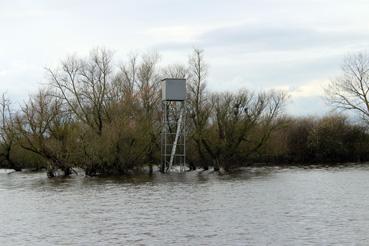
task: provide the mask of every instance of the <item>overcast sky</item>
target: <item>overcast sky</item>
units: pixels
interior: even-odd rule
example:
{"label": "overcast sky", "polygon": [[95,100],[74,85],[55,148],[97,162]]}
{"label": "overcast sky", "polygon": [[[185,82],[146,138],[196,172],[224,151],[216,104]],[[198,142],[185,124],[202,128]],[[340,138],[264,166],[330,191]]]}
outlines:
{"label": "overcast sky", "polygon": [[99,46],[114,50],[116,60],[123,60],[131,52],[157,51],[160,55],[163,64],[175,62],[185,63],[193,47],[203,48],[209,67],[208,87],[212,90],[236,90],[243,87],[256,90],[275,88],[287,90],[291,96],[288,112],[296,115],[321,114],[330,110],[322,99],[322,86],[339,74],[343,57],[348,53],[369,50],[369,1],[365,0],[226,0],[137,0],[133,1],[95,0],[65,0],[61,1],[51,0],[14,0],[10,1],[0,0],[0,90],[19,102],[46,82],[44,67],[53,66],[68,55],[76,53],[84,56],[93,48]]}

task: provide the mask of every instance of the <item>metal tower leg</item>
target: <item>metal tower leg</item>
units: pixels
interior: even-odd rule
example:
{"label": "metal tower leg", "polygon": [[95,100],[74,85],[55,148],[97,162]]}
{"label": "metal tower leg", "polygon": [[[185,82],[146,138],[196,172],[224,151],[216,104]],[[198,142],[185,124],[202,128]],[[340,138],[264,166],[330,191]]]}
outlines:
{"label": "metal tower leg", "polygon": [[[168,169],[168,171],[170,171],[172,167],[175,154],[176,154],[176,151],[178,140],[180,136],[182,127],[182,123],[184,112],[184,108],[183,106],[181,107],[180,116],[177,125],[176,134],[174,142],[172,148],[170,158]],[[183,164],[181,163],[180,163],[181,165]]]}
{"label": "metal tower leg", "polygon": [[184,101],[179,102],[173,101],[163,101],[163,108],[161,140],[161,166],[160,168],[161,172],[170,172],[175,165],[179,165],[182,173],[185,169],[184,167],[185,165],[185,112],[186,114]]}

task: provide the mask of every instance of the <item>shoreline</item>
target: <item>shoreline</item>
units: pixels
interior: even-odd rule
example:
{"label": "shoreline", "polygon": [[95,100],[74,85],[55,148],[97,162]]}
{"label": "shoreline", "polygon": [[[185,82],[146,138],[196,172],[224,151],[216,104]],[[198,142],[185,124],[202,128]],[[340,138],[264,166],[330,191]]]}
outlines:
{"label": "shoreline", "polygon": [[[360,166],[369,166],[369,162],[347,162],[345,163],[311,163],[299,164],[295,163],[291,164],[281,163],[255,163],[245,166],[234,168],[230,170],[226,170],[222,168],[218,171],[214,171],[213,166],[208,169],[197,168],[196,170],[189,170],[188,167],[184,173],[207,173],[230,174],[245,171],[255,171],[254,169],[272,168],[273,169],[313,169],[336,168],[348,168]],[[159,169],[159,166],[154,166],[154,170],[152,174],[150,174],[148,166],[142,168],[142,170],[135,172],[133,171],[130,173],[118,175],[111,175],[99,174],[92,176],[86,175],[83,169],[76,168],[75,171],[77,172],[70,176],[100,177],[134,177],[144,175],[149,175],[162,174]],[[13,169],[5,168],[0,168],[0,174],[7,174],[9,175],[15,173],[47,173],[46,168],[36,170],[24,168],[20,172]],[[173,171],[162,175],[181,174],[178,170],[174,169]],[[54,177],[63,177],[61,170],[59,174]]]}

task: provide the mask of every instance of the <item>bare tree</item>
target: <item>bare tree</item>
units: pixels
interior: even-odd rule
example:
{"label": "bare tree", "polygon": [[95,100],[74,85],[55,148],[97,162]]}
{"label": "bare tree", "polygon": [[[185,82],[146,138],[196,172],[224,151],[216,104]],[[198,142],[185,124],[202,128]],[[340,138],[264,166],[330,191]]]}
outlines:
{"label": "bare tree", "polygon": [[338,109],[345,110],[352,110],[360,114],[367,121],[369,118],[369,55],[365,53],[359,53],[350,55],[345,58],[342,67],[342,75],[331,82],[325,90],[329,102]]}
{"label": "bare tree", "polygon": [[59,99],[50,95],[49,91],[43,90],[36,95],[30,98],[29,102],[21,107],[21,114],[17,115],[16,122],[18,131],[20,136],[19,143],[22,148],[39,155],[49,161],[48,172],[48,177],[54,177],[56,169],[60,169],[64,171],[64,175],[68,176],[72,170],[70,164],[68,161],[69,153],[67,149],[69,145],[67,141],[69,132],[68,132],[71,119],[67,111],[64,111],[62,101]]}
{"label": "bare tree", "polygon": [[91,53],[89,58],[85,60],[74,57],[69,57],[66,61],[62,62],[62,66],[57,70],[48,69],[50,76],[52,86],[57,89],[57,96],[65,102],[77,118],[90,127],[95,130],[97,134],[101,135],[105,120],[110,120],[109,107],[110,103],[109,96],[112,78],[112,53],[103,49],[96,49]]}
{"label": "bare tree", "polygon": [[[247,160],[248,156],[257,152],[266,142],[274,130],[279,126],[276,120],[281,114],[287,97],[284,93],[274,92],[254,94],[246,90],[243,90],[237,93],[217,93],[212,95],[212,104],[214,108],[211,118],[212,125],[210,128],[210,133],[207,137],[202,139],[202,143],[213,161],[214,169],[218,171],[221,163],[227,170],[235,166],[244,164]],[[258,128],[261,128],[261,133],[256,136],[252,133]]]}
{"label": "bare tree", "polygon": [[[144,148],[146,154],[143,159],[144,162],[149,163],[150,171],[153,171],[152,163],[155,163],[155,154],[160,147],[158,141],[160,133],[160,119],[159,115],[160,99],[160,71],[158,66],[159,56],[157,53],[148,53],[141,56],[135,55],[131,55],[128,61],[121,66],[113,82],[113,92],[114,96],[117,100],[117,106],[113,111],[115,113],[113,117],[121,120],[128,121],[130,125],[134,125],[141,130],[146,137],[146,141],[143,141],[140,147]],[[125,151],[122,147],[123,141],[116,145],[117,155],[116,162],[122,161],[121,155]],[[128,135],[122,127],[120,130],[121,134],[119,138],[123,139]]]}
{"label": "bare tree", "polygon": [[[205,61],[204,56],[204,51],[199,49],[194,49],[192,53],[189,58],[188,79],[188,84],[187,88],[188,92],[188,102],[187,104],[189,113],[189,117],[191,121],[191,139],[193,140],[196,147],[196,151],[199,156],[201,160],[202,165],[204,169],[208,169],[208,164],[206,160],[205,154],[206,152],[204,144],[206,144],[205,138],[207,133],[206,130],[208,123],[209,118],[211,114],[212,109],[212,105],[209,99],[210,98],[206,89],[206,79],[208,71],[208,66]],[[192,169],[197,168],[192,164],[190,167]]]}
{"label": "bare tree", "polygon": [[142,107],[144,116],[142,119],[142,123],[146,126],[144,128],[146,133],[149,138],[146,145],[147,151],[146,159],[149,163],[150,173],[154,172],[152,163],[155,161],[154,155],[155,151],[159,149],[159,144],[160,126],[160,117],[158,113],[160,108],[160,87],[160,73],[158,68],[159,54],[154,53],[144,55],[138,69],[137,80],[137,96]]}
{"label": "bare tree", "polygon": [[0,113],[1,117],[0,120],[0,133],[1,143],[0,141],[1,151],[0,156],[3,158],[0,162],[5,163],[5,167],[11,168],[17,171],[21,171],[21,168],[18,163],[16,163],[12,157],[12,153],[16,143],[17,133],[16,135],[14,120],[14,114],[11,109],[11,104],[9,99],[3,94],[0,101]]}
{"label": "bare tree", "polygon": [[157,68],[158,64],[159,58],[158,54],[154,53],[152,54],[147,54],[142,57],[142,61],[138,68],[137,81],[138,98],[139,98],[141,102],[145,112],[149,118],[154,111],[158,107],[160,99],[160,76]]}
{"label": "bare tree", "polygon": [[141,57],[137,55],[132,55],[126,63],[121,66],[119,71],[112,82],[112,93],[117,100],[122,102],[131,103],[137,99],[140,105],[148,116],[156,110],[160,100],[160,75],[158,67],[159,55],[155,53],[145,54]]}
{"label": "bare tree", "polygon": [[265,144],[270,137],[273,132],[277,130],[284,125],[283,121],[278,121],[283,115],[284,109],[287,101],[290,96],[283,91],[276,91],[272,90],[272,91],[265,93],[260,93],[258,96],[257,104],[260,104],[255,107],[257,113],[253,116],[255,125],[253,126],[262,128],[259,138],[253,141],[253,146],[250,151],[246,154],[246,158],[250,154],[258,152]]}
{"label": "bare tree", "polygon": [[174,65],[169,65],[162,70],[162,77],[163,79],[168,78],[172,78],[187,79],[188,77],[188,70],[185,65],[179,64],[172,64]]}
{"label": "bare tree", "polygon": [[137,54],[131,54],[127,62],[120,66],[119,70],[113,81],[113,84],[111,92],[113,98],[117,101],[131,101],[135,95],[135,88],[137,83],[138,63],[138,58],[139,58]]}

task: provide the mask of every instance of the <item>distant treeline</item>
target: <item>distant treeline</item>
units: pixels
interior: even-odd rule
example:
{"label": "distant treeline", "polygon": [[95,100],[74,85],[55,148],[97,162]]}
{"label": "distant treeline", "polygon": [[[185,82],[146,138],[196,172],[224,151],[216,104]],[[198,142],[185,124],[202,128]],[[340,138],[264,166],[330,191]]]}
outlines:
{"label": "distant treeline", "polygon": [[[369,160],[369,135],[367,129],[361,125],[351,124],[345,116],[336,115],[319,118],[296,118],[285,116],[284,109],[288,96],[282,91],[268,91],[256,93],[245,89],[237,92],[212,93],[206,88],[207,68],[202,50],[195,49],[190,56],[187,64],[176,64],[163,67],[159,67],[159,58],[158,54],[133,55],[124,63],[117,66],[113,61],[112,53],[104,49],[94,49],[86,59],[73,56],[66,59],[56,68],[48,69],[48,85],[29,98],[28,102],[16,109],[5,95],[1,99],[0,142],[0,167],[18,170],[25,168],[46,168],[48,176],[53,178],[59,169],[67,176],[77,167],[85,170],[86,175],[119,175],[138,172],[147,167],[151,172],[160,162],[161,98],[160,80],[167,77],[187,79],[187,162],[190,169],[203,168],[223,169],[227,170],[260,162],[305,164],[327,162],[331,163],[365,161]],[[179,113],[173,110],[174,115]]]}
{"label": "distant treeline", "polygon": [[364,162],[369,160],[369,134],[366,126],[351,123],[346,116],[334,114],[323,117],[286,118],[280,120],[285,123],[285,128],[281,128],[273,132],[268,142],[264,147],[260,155],[255,157],[254,161],[270,162],[272,163],[302,165],[305,164],[334,164],[348,162]]}

